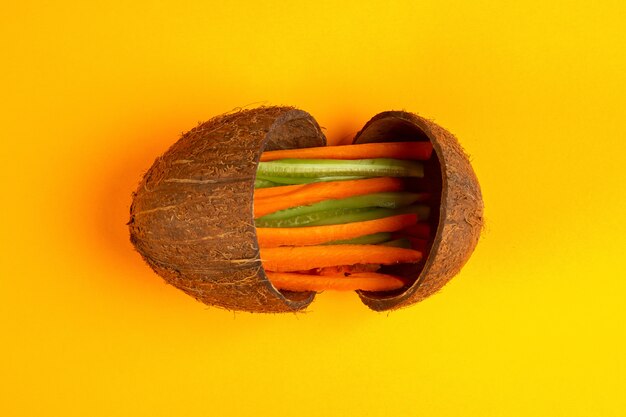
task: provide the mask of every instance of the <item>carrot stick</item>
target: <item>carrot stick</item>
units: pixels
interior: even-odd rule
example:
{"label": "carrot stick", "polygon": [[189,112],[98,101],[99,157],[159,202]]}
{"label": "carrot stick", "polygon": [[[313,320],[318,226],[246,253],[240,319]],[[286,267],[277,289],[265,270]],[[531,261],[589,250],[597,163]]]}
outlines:
{"label": "carrot stick", "polygon": [[264,162],[282,159],[298,158],[299,159],[360,159],[383,158],[426,160],[430,158],[432,153],[432,143],[423,141],[421,142],[399,142],[377,143],[361,144],[338,146],[331,146],[285,150],[268,151],[262,153],[260,161]]}
{"label": "carrot stick", "polygon": [[258,242],[261,248],[275,247],[285,245],[315,245],[337,240],[342,240],[349,239],[380,232],[393,232],[417,222],[417,214],[403,214],[373,220],[342,224],[305,227],[283,228],[256,228]]}
{"label": "carrot stick", "polygon": [[420,252],[410,249],[372,245],[342,245],[340,250],[333,246],[298,246],[267,248],[261,248],[261,258],[264,268],[269,271],[279,272],[302,271],[319,268],[342,265],[352,265],[365,263],[380,264],[410,263],[419,261],[423,256]]}
{"label": "carrot stick", "polygon": [[293,207],[307,205],[331,199],[337,199],[382,192],[389,192],[400,191],[403,187],[403,182],[400,178],[382,177],[368,179],[307,184],[298,188],[291,188],[288,193],[277,194],[265,191],[273,188],[261,189],[255,191],[254,200],[254,217],[256,218],[281,210]]}
{"label": "carrot stick", "polygon": [[357,290],[374,291],[388,291],[398,289],[404,286],[404,282],[401,278],[391,275],[370,272],[354,273],[347,277],[342,274],[325,276],[319,276],[294,273],[275,272],[265,271],[272,284],[279,289],[294,291],[321,291],[328,290],[351,291]]}

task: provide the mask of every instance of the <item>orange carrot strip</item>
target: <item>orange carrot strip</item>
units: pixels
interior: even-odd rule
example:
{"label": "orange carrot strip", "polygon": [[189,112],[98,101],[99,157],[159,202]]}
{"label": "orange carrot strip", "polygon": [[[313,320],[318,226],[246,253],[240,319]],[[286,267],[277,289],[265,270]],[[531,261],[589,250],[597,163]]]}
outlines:
{"label": "orange carrot strip", "polygon": [[[267,248],[288,245],[315,245],[337,240],[342,240],[355,238],[361,236],[382,232],[393,232],[417,222],[417,214],[404,214],[372,220],[342,224],[304,227],[284,228],[256,228],[258,242],[261,248]],[[346,246],[342,244],[342,250]],[[336,248],[331,251],[338,251]]]}
{"label": "orange carrot strip", "polygon": [[305,271],[316,268],[321,268],[342,265],[353,265],[362,263],[387,264],[418,262],[422,257],[422,253],[411,249],[374,245],[341,245],[341,248],[330,246],[298,246],[267,248],[261,248],[261,258],[264,268],[269,271],[280,272]]}
{"label": "orange carrot strip", "polygon": [[260,159],[262,162],[289,158],[310,159],[359,159],[382,158],[408,159],[419,160],[426,160],[430,158],[432,153],[432,143],[424,141],[422,142],[398,142],[376,143],[361,144],[338,146],[330,146],[271,151],[263,152]]}
{"label": "orange carrot strip", "polygon": [[325,276],[318,276],[294,273],[275,272],[265,271],[272,284],[279,289],[294,291],[321,291],[328,290],[351,291],[357,290],[374,291],[388,291],[398,289],[404,286],[404,282],[401,278],[391,275],[369,272],[355,273],[347,277],[342,274]]}
{"label": "orange carrot strip", "polygon": [[258,199],[265,198],[274,197],[278,195],[282,195],[296,191],[301,189],[310,185],[315,185],[320,183],[313,183],[309,184],[304,184],[288,185],[272,187],[255,189],[254,193],[254,197],[255,201]]}
{"label": "orange carrot strip", "polygon": [[259,192],[266,190],[271,190],[271,188],[261,189],[255,191],[254,200],[254,217],[257,218],[277,211],[299,206],[308,205],[331,199],[339,199],[374,193],[402,191],[403,186],[403,182],[400,178],[384,177],[378,177],[368,179],[328,182],[307,184],[303,187],[292,191],[287,194],[281,194],[272,198],[268,198],[266,193],[260,193],[264,196],[259,198]]}

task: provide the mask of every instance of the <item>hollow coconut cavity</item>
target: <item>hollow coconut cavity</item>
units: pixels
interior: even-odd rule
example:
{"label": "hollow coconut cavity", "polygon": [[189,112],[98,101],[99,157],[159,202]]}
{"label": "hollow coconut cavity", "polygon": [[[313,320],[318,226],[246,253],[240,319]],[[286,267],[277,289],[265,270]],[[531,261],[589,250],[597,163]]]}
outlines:
{"label": "hollow coconut cavity", "polygon": [[[132,243],[150,266],[169,283],[206,304],[233,310],[256,312],[291,312],[304,309],[314,300],[314,292],[278,291],[269,281],[260,261],[253,211],[254,183],[259,159],[263,151],[325,146],[326,140],[317,123],[308,113],[289,107],[264,107],[220,116],[206,122],[187,133],[156,161],[145,175],[133,197],[129,225]],[[372,118],[355,137],[354,143],[424,141],[433,142],[433,157],[425,165],[425,178],[414,180],[415,189],[426,190],[433,196],[429,220],[432,232],[423,259],[419,263],[386,266],[380,271],[404,277],[408,284],[401,289],[388,292],[357,292],[363,302],[373,310],[382,311],[403,307],[422,300],[438,290],[457,273],[472,253],[481,232],[483,207],[479,185],[467,158],[454,136],[432,122],[407,112],[384,112]]]}

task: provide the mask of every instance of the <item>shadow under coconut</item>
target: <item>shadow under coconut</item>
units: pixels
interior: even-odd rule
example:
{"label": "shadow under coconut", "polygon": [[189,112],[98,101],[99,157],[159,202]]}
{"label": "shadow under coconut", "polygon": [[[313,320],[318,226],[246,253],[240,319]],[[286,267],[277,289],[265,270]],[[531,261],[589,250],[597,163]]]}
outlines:
{"label": "shadow under coconut", "polygon": [[130,242],[127,225],[132,195],[144,173],[152,164],[155,158],[166,150],[175,138],[165,138],[157,140],[139,137],[135,142],[123,148],[107,150],[107,154],[94,159],[90,167],[91,171],[82,174],[83,180],[88,186],[89,193],[81,194],[81,200],[76,203],[81,211],[83,220],[81,241],[85,242],[85,249],[90,249],[96,263],[104,263],[107,268],[117,272],[110,279],[123,279],[127,282],[149,287],[156,283],[163,284],[162,280],[145,264]]}
{"label": "shadow under coconut", "polygon": [[350,121],[342,121],[336,125],[324,126],[322,128],[323,133],[327,136],[327,144],[332,146],[345,145],[351,144],[356,134],[359,130],[361,126],[351,120]]}

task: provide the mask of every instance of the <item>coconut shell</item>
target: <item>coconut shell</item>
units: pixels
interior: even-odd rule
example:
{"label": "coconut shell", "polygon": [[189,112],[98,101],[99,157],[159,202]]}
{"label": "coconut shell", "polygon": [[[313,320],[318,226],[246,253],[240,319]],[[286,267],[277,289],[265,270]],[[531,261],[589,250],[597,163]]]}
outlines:
{"label": "coconut shell", "polygon": [[483,225],[483,202],[479,183],[467,156],[455,137],[449,132],[431,121],[411,113],[400,111],[390,111],[381,113],[372,118],[356,136],[353,143],[362,143],[413,140],[427,140],[432,143],[435,156],[426,167],[425,178],[429,183],[434,194],[440,197],[438,207],[431,207],[432,217],[431,224],[436,231],[430,247],[428,256],[423,263],[416,265],[405,265],[395,272],[413,279],[413,284],[400,292],[392,293],[371,293],[358,291],[361,300],[373,310],[382,311],[404,307],[420,301],[435,293],[457,274],[469,258],[478,242]]}
{"label": "coconut shell", "polygon": [[159,158],[154,163],[145,175],[133,197],[129,223],[131,242],[153,270],[171,284],[206,304],[233,310],[260,312],[287,312],[300,310],[312,303],[315,293],[280,292],[271,285],[262,267],[253,216],[253,195],[257,164],[263,150],[271,150],[321,146],[326,145],[326,139],[316,121],[306,112],[289,107],[265,107],[220,116],[201,124],[187,133]]}
{"label": "coconut shell", "polygon": [[[163,155],[157,159],[145,175],[133,197],[129,223],[131,242],[153,270],[171,284],[206,304],[233,310],[273,313],[303,310],[313,301],[314,293],[279,291],[271,285],[262,267],[253,216],[254,179],[261,152],[269,150],[325,146],[326,140],[318,124],[308,113],[289,107],[263,107],[219,116],[202,124],[185,134]],[[431,140],[436,156],[427,163],[425,185],[434,196],[438,205],[432,208],[431,224],[436,232],[423,262],[386,267],[388,271],[408,278],[412,283],[408,288],[386,293],[358,292],[364,303],[374,310],[380,311],[398,308],[420,301],[438,290],[458,272],[471,254],[478,240],[482,226],[482,200],[479,185],[467,158],[454,136],[432,122],[407,112],[386,112],[373,117],[355,137],[355,143],[415,140]]]}

